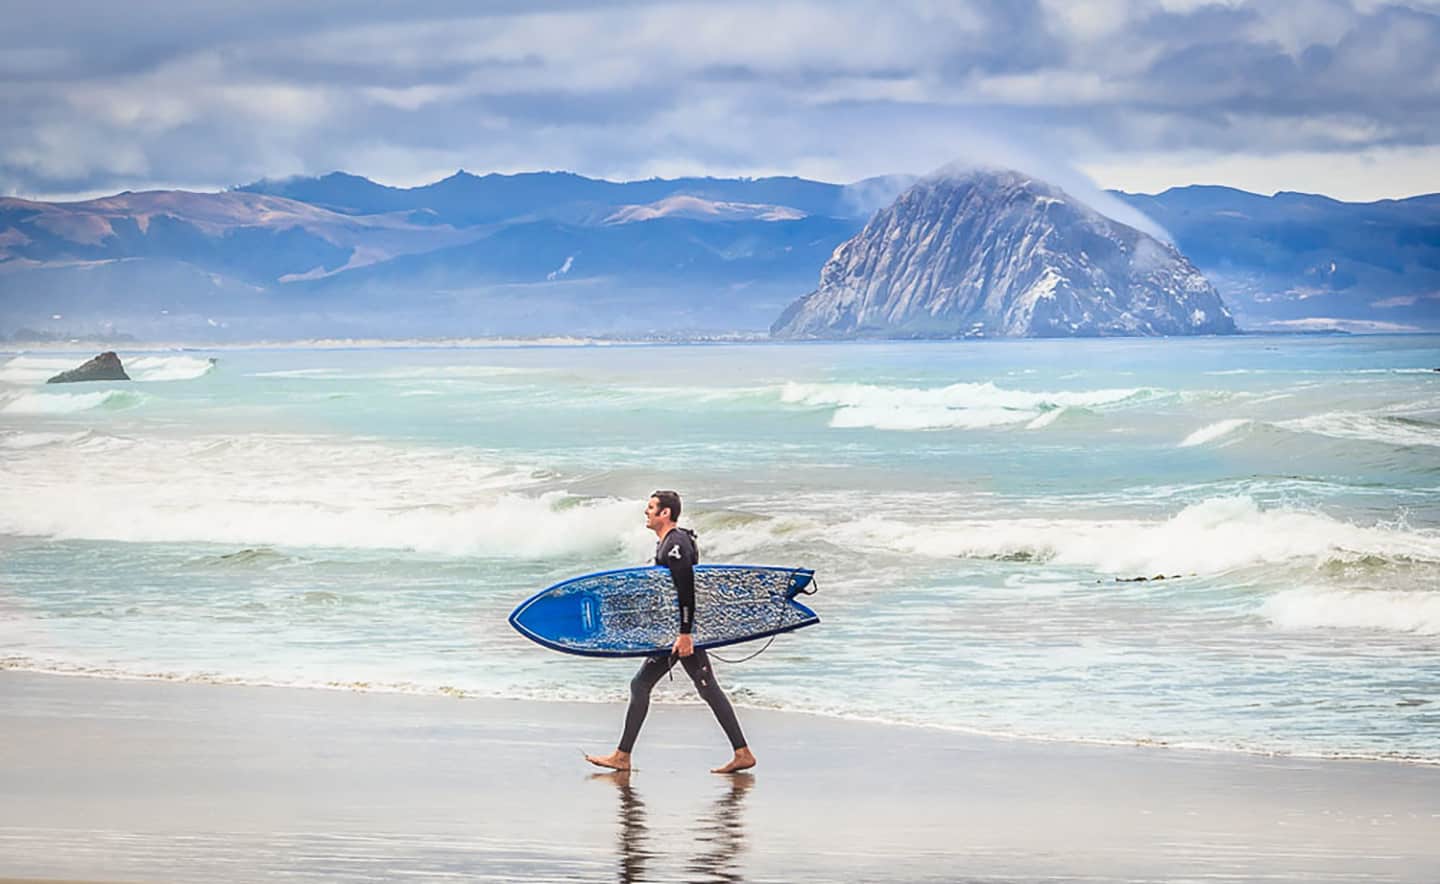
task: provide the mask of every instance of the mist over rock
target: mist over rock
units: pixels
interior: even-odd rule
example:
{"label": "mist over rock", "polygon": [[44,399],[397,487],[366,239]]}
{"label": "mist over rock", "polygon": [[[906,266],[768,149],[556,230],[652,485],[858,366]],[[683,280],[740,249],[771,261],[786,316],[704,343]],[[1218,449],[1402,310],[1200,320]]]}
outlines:
{"label": "mist over rock", "polygon": [[76,368],[62,372],[48,379],[45,383],[50,384],[96,381],[124,380],[132,380],[125,371],[117,354],[113,351],[107,351],[100,354]]}
{"label": "mist over rock", "polygon": [[1098,213],[1052,185],[1012,170],[942,171],[919,181],[871,219],[861,232],[839,246],[822,269],[817,289],[789,306],[770,329],[776,337],[855,338],[1062,337],[1227,334],[1237,331],[1231,314],[1207,279],[1174,247]]}

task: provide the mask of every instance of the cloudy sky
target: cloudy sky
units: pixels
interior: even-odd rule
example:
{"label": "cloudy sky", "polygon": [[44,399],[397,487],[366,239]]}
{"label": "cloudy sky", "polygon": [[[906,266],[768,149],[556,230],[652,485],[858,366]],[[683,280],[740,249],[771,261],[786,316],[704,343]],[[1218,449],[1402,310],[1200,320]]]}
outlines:
{"label": "cloudy sky", "polygon": [[1103,187],[1149,192],[1187,183],[1221,183],[1262,192],[1299,189],[1358,201],[1440,191],[1440,0],[1396,4],[1351,0],[1201,3],[1187,0],[922,0],[782,2],[631,0],[413,0],[403,3],[321,0],[0,0],[0,194],[54,199],[160,186],[214,190],[264,177],[346,170],[399,186],[426,183],[463,168],[476,172],[563,169],[615,179],[661,176],[790,174],[841,182],[892,172],[921,173],[958,158],[1020,166],[1038,174],[1080,173]]}

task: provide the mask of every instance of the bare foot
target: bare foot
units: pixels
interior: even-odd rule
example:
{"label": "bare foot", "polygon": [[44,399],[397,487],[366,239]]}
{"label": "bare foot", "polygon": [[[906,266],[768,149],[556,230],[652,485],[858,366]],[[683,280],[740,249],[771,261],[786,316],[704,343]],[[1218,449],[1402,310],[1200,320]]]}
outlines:
{"label": "bare foot", "polygon": [[631,771],[630,754],[616,749],[615,753],[605,756],[585,755],[586,760],[597,766],[619,771]]}
{"label": "bare foot", "polygon": [[755,766],[757,761],[752,752],[747,748],[741,748],[735,752],[733,759],[722,767],[712,769],[711,773],[728,774],[746,770]]}

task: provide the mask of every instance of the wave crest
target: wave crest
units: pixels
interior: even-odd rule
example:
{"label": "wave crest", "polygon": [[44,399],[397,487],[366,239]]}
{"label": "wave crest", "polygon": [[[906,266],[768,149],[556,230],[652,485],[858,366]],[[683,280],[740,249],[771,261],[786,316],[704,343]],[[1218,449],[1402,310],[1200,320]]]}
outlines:
{"label": "wave crest", "polygon": [[1154,394],[1151,390],[1141,388],[1062,392],[1033,392],[1001,388],[992,383],[958,383],[936,389],[856,384],[803,384],[791,382],[781,388],[781,401],[786,404],[836,408],[829,425],[838,428],[868,428],[893,430],[974,429],[1022,424],[1038,429],[1056,418],[1036,422],[1056,411],[1068,408],[1093,408],[1112,405]]}
{"label": "wave crest", "polygon": [[1232,434],[1241,428],[1251,423],[1250,419],[1226,419],[1205,426],[1191,433],[1180,443],[1179,447],[1193,447],[1207,444],[1223,438]]}
{"label": "wave crest", "polygon": [[1285,507],[1263,510],[1249,497],[1215,498],[1186,507],[1170,519],[1160,521],[1043,519],[969,520],[920,526],[870,519],[839,526],[831,534],[852,545],[935,558],[973,558],[1019,561],[1030,560],[1085,567],[1101,573],[1121,575],[1186,574],[1214,574],[1245,567],[1309,559],[1316,563],[1365,557],[1440,562],[1440,534],[1388,526],[1359,526],[1316,512]]}
{"label": "wave crest", "polygon": [[193,380],[211,373],[216,367],[216,360],[212,358],[199,358],[187,356],[148,356],[133,359],[125,364],[126,373],[136,382],[151,382]]}
{"label": "wave crest", "polygon": [[1276,628],[1288,631],[1319,629],[1362,629],[1430,635],[1440,634],[1440,592],[1418,590],[1355,590],[1306,587],[1280,591],[1262,605],[1261,612]]}
{"label": "wave crest", "polygon": [[25,501],[23,506],[0,508],[0,533],[88,540],[232,544],[247,548],[315,547],[412,550],[431,554],[533,559],[624,552],[630,559],[643,560],[647,547],[640,517],[644,501],[609,498],[578,498],[557,490],[534,493],[539,480],[524,466],[499,462],[487,453],[463,450],[398,448],[377,443],[304,436],[212,436],[182,439],[130,439],[88,432],[67,437],[23,438],[19,447],[6,446],[4,470],[0,470],[0,499]]}
{"label": "wave crest", "polygon": [[29,393],[16,396],[0,405],[0,412],[18,415],[65,415],[100,408],[113,410],[133,407],[142,403],[145,399],[143,394],[122,390],[103,390],[83,393]]}
{"label": "wave crest", "polygon": [[[196,379],[213,371],[217,361],[213,359],[181,355],[164,356],[142,356],[122,359],[122,364],[132,381],[145,383]],[[63,357],[16,356],[0,367],[0,382],[18,385],[42,385],[50,378],[62,372],[76,368],[85,362],[85,358],[71,356]]]}
{"label": "wave crest", "polygon": [[1440,447],[1440,425],[1427,421],[1400,415],[1376,415],[1346,412],[1333,412],[1278,422],[1276,426],[1289,430],[1342,439],[1356,439],[1401,447],[1420,446]]}
{"label": "wave crest", "polygon": [[75,368],[85,360],[72,357],[53,357],[17,356],[7,361],[0,369],[0,382],[18,385],[42,384],[51,377],[64,371]]}

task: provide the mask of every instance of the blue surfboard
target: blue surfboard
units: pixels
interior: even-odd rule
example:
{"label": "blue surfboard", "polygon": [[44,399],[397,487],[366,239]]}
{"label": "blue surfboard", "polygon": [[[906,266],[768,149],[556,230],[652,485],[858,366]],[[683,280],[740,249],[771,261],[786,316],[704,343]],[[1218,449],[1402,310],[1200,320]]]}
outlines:
{"label": "blue surfboard", "polygon": [[[548,648],[579,655],[606,657],[646,656],[670,651],[679,629],[679,611],[675,589],[668,568],[653,566],[599,572],[572,578],[543,590],[516,607],[508,622],[524,636]],[[770,636],[818,623],[818,615],[793,598],[811,584],[814,571],[806,569],[734,565],[700,565],[695,567],[696,615],[693,635],[696,648],[713,648]]]}

